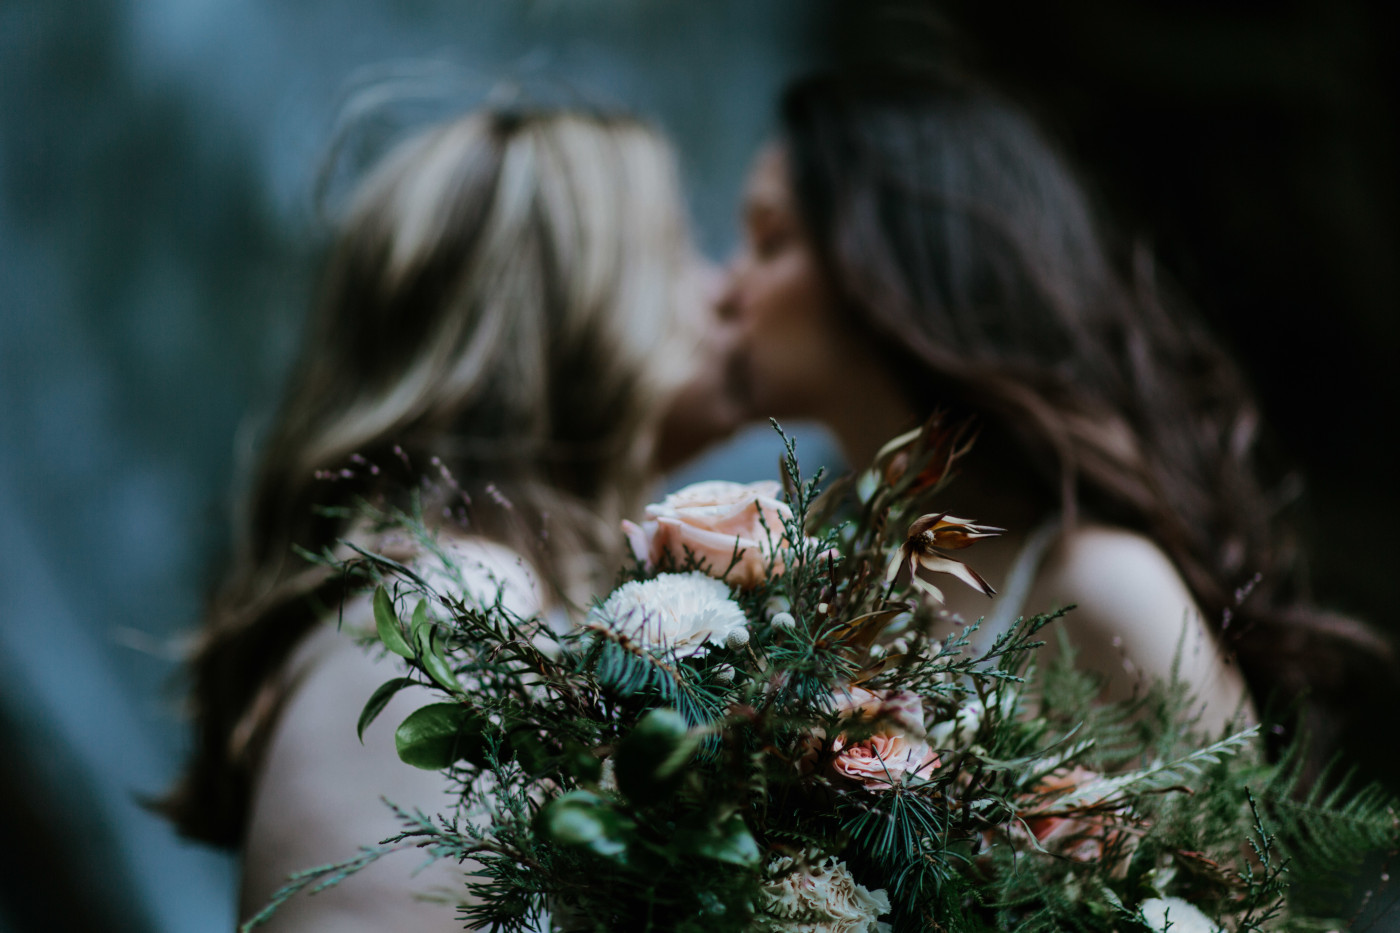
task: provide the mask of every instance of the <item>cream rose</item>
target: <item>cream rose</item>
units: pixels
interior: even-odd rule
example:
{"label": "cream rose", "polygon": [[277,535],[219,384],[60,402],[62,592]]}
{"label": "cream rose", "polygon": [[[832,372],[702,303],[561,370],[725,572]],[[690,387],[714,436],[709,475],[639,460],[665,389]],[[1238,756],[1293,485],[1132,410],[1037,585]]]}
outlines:
{"label": "cream rose", "polygon": [[707,653],[710,645],[722,645],[739,633],[747,634],[747,619],[741,607],[729,597],[729,588],[723,583],[698,571],[682,574],[663,574],[651,580],[630,582],[616,589],[602,605],[589,613],[589,624],[617,633],[648,650],[673,651],[682,657]]}
{"label": "cream rose", "polygon": [[779,498],[782,489],[777,482],[768,481],[745,484],[723,481],[706,481],[687,486],[646,509],[647,519],[640,525],[625,521],[622,527],[637,558],[651,568],[666,555],[683,566],[688,552],[704,563],[707,572],[745,590],[756,586],[767,578],[771,561],[774,574],[783,572],[782,550],[786,545],[783,522],[792,518],[791,510]]}
{"label": "cream rose", "polygon": [[825,861],[791,870],[795,863],[787,857],[770,864],[770,873],[781,876],[763,887],[763,902],[757,928],[772,933],[884,933],[890,927],[877,919],[891,910],[888,894],[883,890],[871,891],[858,883],[843,862],[829,856]]}
{"label": "cream rose", "polygon": [[939,757],[925,739],[922,700],[914,694],[892,691],[873,691],[858,687],[848,687],[836,695],[836,707],[846,720],[865,719],[875,721],[875,731],[858,739],[849,738],[844,732],[831,742],[835,757],[829,765],[834,776],[858,783],[869,790],[887,789],[911,777],[926,778],[940,766]]}

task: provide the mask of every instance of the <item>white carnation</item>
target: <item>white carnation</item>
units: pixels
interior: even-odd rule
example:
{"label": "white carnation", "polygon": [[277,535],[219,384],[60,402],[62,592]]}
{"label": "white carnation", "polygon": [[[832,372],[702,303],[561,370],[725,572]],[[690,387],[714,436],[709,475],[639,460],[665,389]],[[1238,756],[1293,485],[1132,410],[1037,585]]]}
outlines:
{"label": "white carnation", "polygon": [[877,919],[890,911],[889,897],[884,890],[871,891],[856,882],[844,863],[830,857],[824,861],[791,871],[793,861],[784,857],[770,866],[771,874],[787,873],[763,887],[764,902],[759,928],[774,933],[885,933],[890,927]]}
{"label": "white carnation", "polygon": [[662,574],[651,580],[630,582],[616,589],[601,607],[590,612],[590,623],[626,636],[637,645],[650,650],[672,650],[683,657],[707,653],[709,644],[722,645],[737,632],[747,632],[747,619],[741,607],[729,597],[727,584],[700,572],[693,571],[681,574]]}
{"label": "white carnation", "polygon": [[1140,905],[1139,911],[1150,928],[1158,933],[1163,933],[1169,929],[1171,933],[1220,933],[1221,928],[1215,924],[1199,909],[1187,901],[1177,897],[1150,898]]}

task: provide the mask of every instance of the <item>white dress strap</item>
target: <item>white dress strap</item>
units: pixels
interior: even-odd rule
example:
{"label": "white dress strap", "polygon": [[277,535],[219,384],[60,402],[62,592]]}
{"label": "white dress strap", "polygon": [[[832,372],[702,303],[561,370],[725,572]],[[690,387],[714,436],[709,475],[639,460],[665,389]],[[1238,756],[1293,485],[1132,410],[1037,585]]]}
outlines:
{"label": "white dress strap", "polygon": [[971,646],[979,655],[989,649],[996,639],[1008,631],[1024,613],[1025,605],[1045,557],[1062,531],[1062,518],[1056,514],[1041,524],[1024,542],[1012,565],[1002,591],[996,596],[992,611],[985,616],[979,628],[970,636]]}

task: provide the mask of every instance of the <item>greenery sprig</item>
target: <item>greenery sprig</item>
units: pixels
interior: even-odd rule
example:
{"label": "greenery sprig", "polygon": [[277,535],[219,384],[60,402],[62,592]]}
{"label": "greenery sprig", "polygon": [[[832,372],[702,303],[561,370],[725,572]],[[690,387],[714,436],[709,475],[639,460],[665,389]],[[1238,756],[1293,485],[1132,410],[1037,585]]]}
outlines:
{"label": "greenery sprig", "polygon": [[[736,534],[727,567],[716,567],[683,540],[657,559],[648,552],[567,632],[510,611],[499,587],[493,600],[472,599],[460,572],[456,588],[436,588],[411,565],[363,550],[320,558],[374,586],[375,646],[399,658],[405,671],[374,691],[358,720],[361,733],[401,688],[422,683],[441,696],[398,725],[395,743],[406,765],[442,770],[459,790],[455,808],[434,817],[397,810],[403,831],[345,860],[295,875],[249,929],[296,892],[336,885],[389,852],[411,847],[465,867],[461,920],[470,927],[516,933],[551,923],[565,930],[922,930],[1178,930],[1199,914],[1208,930],[1310,930],[1334,927],[1340,879],[1369,852],[1398,847],[1397,805],[1376,788],[1302,789],[1299,752],[1266,761],[1254,727],[1202,735],[1184,685],[1170,681],[1127,703],[1100,703],[1098,679],[1079,669],[1066,643],[1051,664],[1037,664],[1038,650],[1063,611],[1019,620],[982,650],[973,647],[977,625],[949,626],[923,574],[935,569],[981,583],[953,554],[997,530],[930,509],[971,441],[970,430],[937,417],[883,449],[869,472],[821,487],[821,476],[802,479],[794,440],[782,433],[782,508],[755,492],[703,504],[698,523],[752,519],[751,537]],[[417,514],[379,515],[449,566],[452,560]],[[733,584],[747,547],[760,549],[766,571],[755,584]]]}

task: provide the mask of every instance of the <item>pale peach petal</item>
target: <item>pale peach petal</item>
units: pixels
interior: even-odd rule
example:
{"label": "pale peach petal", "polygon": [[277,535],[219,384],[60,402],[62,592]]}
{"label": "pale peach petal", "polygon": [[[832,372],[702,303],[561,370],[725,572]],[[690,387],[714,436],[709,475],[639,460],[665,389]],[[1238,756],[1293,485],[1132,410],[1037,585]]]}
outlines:
{"label": "pale peach petal", "polygon": [[950,574],[970,586],[988,596],[993,596],[996,592],[988,583],[966,565],[960,561],[932,554],[919,554],[918,561],[923,568],[932,571]]}
{"label": "pale peach petal", "polygon": [[906,562],[906,555],[902,549],[893,555],[887,568],[886,577],[886,584],[892,583],[896,578]]}
{"label": "pale peach petal", "polygon": [[657,530],[657,522],[645,522],[641,525],[625,520],[621,523],[624,535],[632,552],[637,560],[649,568],[654,565],[652,546]]}
{"label": "pale peach petal", "polygon": [[751,529],[753,525],[754,505],[748,502],[740,502],[666,509],[653,506],[648,508],[648,514],[656,518],[664,517],[677,518],[694,527],[719,533],[740,534]]}
{"label": "pale peach petal", "polygon": [[[656,531],[646,536],[647,554],[653,565],[667,554],[680,566],[685,562],[686,548],[705,563],[713,575],[724,573],[726,581],[749,589],[762,583],[770,572],[781,573],[784,569],[782,562],[770,559],[786,548],[784,519],[791,519],[791,511],[779,498],[783,488],[774,481],[746,484],[711,480],[687,487],[646,508],[650,520],[641,526],[644,532],[655,522]],[[642,538],[627,527],[623,528],[635,548]],[[737,553],[738,563],[726,572]]]}
{"label": "pale peach petal", "polygon": [[782,519],[791,515],[787,506],[777,498],[781,493],[781,486],[775,482],[744,484],[721,481],[709,481],[695,484],[669,496],[661,503],[649,506],[646,513],[653,518],[678,517],[687,523],[711,531],[754,536],[754,531],[762,531],[757,518],[760,513],[775,537],[782,537]]}
{"label": "pale peach petal", "polygon": [[838,752],[832,763],[832,769],[838,776],[858,782],[868,789],[886,789],[911,777],[926,778],[939,768],[939,757],[926,744],[897,733],[879,733],[846,747],[839,738],[832,746]]}
{"label": "pale peach petal", "polygon": [[[662,548],[680,562],[688,551],[705,564],[705,571],[743,588],[750,588],[763,580],[766,574],[767,562],[762,549],[753,540],[704,530],[675,519],[659,519],[658,539]],[[739,559],[731,569],[737,547]]]}
{"label": "pale peach petal", "polygon": [[935,585],[917,576],[917,573],[911,580],[913,586],[917,589],[925,593],[938,603],[942,603],[946,600],[941,589]]}
{"label": "pale peach petal", "polygon": [[858,782],[869,790],[887,788],[910,777],[926,778],[939,767],[939,756],[924,739],[923,704],[917,695],[901,691],[874,691],[858,686],[847,686],[834,696],[837,711],[849,714],[846,719],[868,719],[883,722],[885,726],[855,742],[850,742],[844,732],[832,741],[832,749],[836,754],[830,765],[835,776]]}

